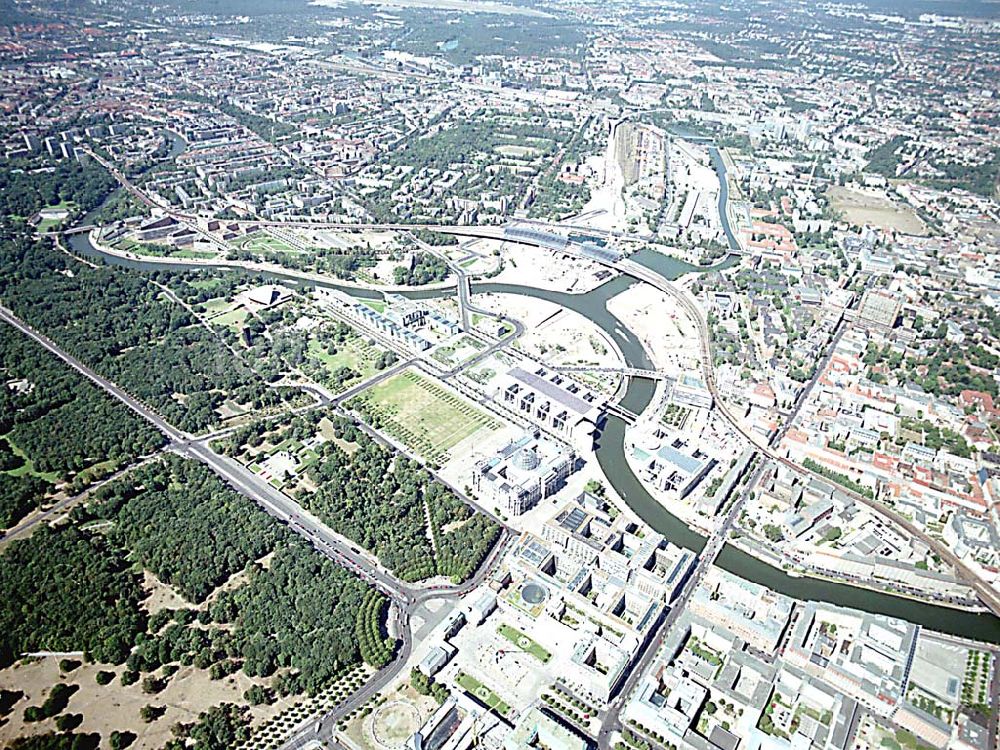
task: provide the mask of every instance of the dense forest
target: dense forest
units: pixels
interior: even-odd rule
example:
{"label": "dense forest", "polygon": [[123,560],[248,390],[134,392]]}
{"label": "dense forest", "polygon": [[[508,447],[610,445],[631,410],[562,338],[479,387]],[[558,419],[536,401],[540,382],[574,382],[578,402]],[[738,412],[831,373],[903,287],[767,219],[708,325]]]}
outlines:
{"label": "dense forest", "polygon": [[25,540],[13,541],[0,557],[0,591],[4,592],[5,606],[0,607],[0,666],[8,665],[25,652],[36,650],[86,651],[99,661],[117,663],[125,659],[137,634],[145,630],[146,620],[138,604],[143,597],[139,577],[130,567],[124,555],[102,536],[68,526],[55,530],[44,527]]}
{"label": "dense forest", "polygon": [[[134,672],[150,672],[171,661],[187,662],[221,675],[242,668],[248,675],[269,676],[280,670],[276,685],[281,693],[318,692],[340,673],[362,659],[379,667],[390,659],[395,647],[380,634],[385,600],[350,573],[319,554],[249,500],[228,487],[204,465],[170,455],[100,489],[87,513],[114,523],[108,538],[126,549],[130,557],[178,588],[189,600],[200,601],[236,573],[246,571],[246,582],[217,596],[203,622],[232,623],[232,630],[191,628],[186,616],[173,625],[155,621],[150,633],[126,662]],[[256,562],[273,552],[266,565]],[[368,634],[367,643],[358,635]]]}
{"label": "dense forest", "polygon": [[20,236],[0,245],[0,294],[15,313],[59,343],[65,349],[158,410],[176,426],[189,431],[202,431],[218,420],[216,410],[227,398],[258,409],[277,402],[291,393],[270,388],[245,362],[235,357],[214,334],[200,326],[184,308],[163,298],[162,292],[139,273],[119,268],[91,267],[68,258],[44,242]]}
{"label": "dense forest", "polygon": [[52,486],[47,482],[31,475],[15,476],[0,474],[0,532],[12,527],[32,510],[38,506]]}
{"label": "dense forest", "polygon": [[97,207],[117,184],[114,178],[98,164],[88,159],[80,161],[72,160],[49,161],[36,159],[5,159],[0,162],[0,215],[27,219],[46,207],[72,202],[76,211],[82,213]]}
{"label": "dense forest", "polygon": [[[250,676],[271,677],[271,687],[280,694],[317,693],[362,660],[379,667],[391,661],[396,644],[382,631],[388,600],[352,574],[333,563],[197,463],[171,456],[138,468],[100,490],[93,502],[72,512],[72,523],[55,529],[43,527],[26,540],[13,542],[0,557],[0,587],[8,601],[0,611],[0,665],[10,664],[23,653],[35,650],[83,650],[97,661],[126,664],[122,684],[132,684],[142,677],[161,689],[164,678],[151,674],[167,664],[195,665],[217,680],[241,668]],[[246,574],[234,587],[221,591],[206,611],[162,609],[148,619],[142,607],[141,567],[147,567],[178,586],[184,594],[201,599],[236,572]]]}
{"label": "dense forest", "polygon": [[122,479],[98,490],[93,509],[100,517],[115,521],[110,538],[128,550],[135,559],[161,579],[177,587],[189,601],[200,602],[232,575],[273,549],[282,534],[279,526],[249,499],[226,486],[205,465],[170,455],[160,462],[141,467]]}
{"label": "dense forest", "polygon": [[[476,513],[450,490],[434,479],[419,464],[378,443],[345,417],[331,417],[336,437],[354,445],[351,454],[331,440],[318,447],[319,457],[307,473],[316,490],[296,492],[296,499],[333,528],[377,555],[381,563],[405,580],[414,581],[445,574],[457,581],[466,579],[477,569],[499,535],[499,526],[487,517]],[[258,446],[266,439],[277,444],[286,439],[305,440],[315,435],[322,413],[318,411],[295,418],[269,435],[275,424],[262,422],[239,429],[221,447],[230,454],[239,454],[245,445]]]}
{"label": "dense forest", "polygon": [[0,435],[21,449],[31,460],[36,471],[43,473],[52,472],[65,479],[97,463],[109,462],[103,469],[110,472],[142,455],[152,453],[165,443],[163,436],[132,411],[33,341],[4,323],[0,323],[0,371],[7,382],[17,382],[20,387],[0,389]]}
{"label": "dense forest", "polygon": [[352,575],[296,538],[287,541],[275,554],[266,570],[258,565],[251,566],[247,584],[221,593],[210,609],[214,621],[235,623],[231,644],[243,660],[243,670],[250,675],[269,676],[278,668],[291,667],[280,675],[277,685],[281,693],[317,692],[363,658],[379,668],[391,660],[395,645],[381,634],[381,623],[386,599]]}

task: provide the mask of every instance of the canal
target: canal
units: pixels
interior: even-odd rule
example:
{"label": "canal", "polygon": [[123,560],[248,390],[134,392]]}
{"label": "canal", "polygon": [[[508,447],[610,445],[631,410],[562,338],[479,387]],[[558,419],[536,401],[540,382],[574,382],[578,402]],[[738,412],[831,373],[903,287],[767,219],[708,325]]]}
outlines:
{"label": "canal", "polygon": [[[801,600],[816,600],[904,619],[937,631],[1000,644],[1000,620],[988,613],[975,613],[921,602],[860,587],[807,577],[791,576],[777,568],[727,544],[716,561],[720,568],[781,593]],[[653,498],[640,483],[626,460],[624,442],[626,424],[619,418],[610,414],[595,446],[597,460],[614,489],[637,515],[669,541],[697,552],[704,546],[705,539]],[[607,301],[639,282],[620,274],[589,293],[574,294],[536,289],[528,286],[487,282],[473,284],[475,293],[511,293],[547,300],[578,313],[590,320],[616,342],[629,368],[650,369],[652,364],[645,349],[635,335],[607,310]],[[111,264],[151,272],[166,270],[191,271],[191,266],[147,262],[106,255],[93,246],[85,233],[70,236],[69,244],[76,254]],[[686,273],[701,269],[650,249],[643,249],[631,258],[672,280]],[[621,404],[632,413],[641,413],[652,399],[656,387],[651,380],[632,378]],[[315,284],[367,298],[380,298],[382,293],[330,282]],[[314,282],[304,283],[293,275],[268,273],[259,275],[296,286],[313,286]],[[414,290],[406,295],[415,298],[431,298],[454,293],[446,290]],[[711,269],[722,269],[738,261],[732,256]],[[79,225],[88,225],[91,213],[80,220]]]}

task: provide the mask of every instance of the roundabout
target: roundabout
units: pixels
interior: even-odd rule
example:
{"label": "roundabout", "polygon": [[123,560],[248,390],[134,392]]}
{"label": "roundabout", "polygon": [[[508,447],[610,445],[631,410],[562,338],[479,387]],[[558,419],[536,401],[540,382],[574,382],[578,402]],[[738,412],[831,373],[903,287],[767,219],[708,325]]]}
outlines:
{"label": "roundabout", "polygon": [[371,719],[370,730],[372,737],[379,746],[391,750],[397,750],[405,745],[407,739],[420,728],[421,720],[417,708],[409,702],[397,700],[383,705],[376,710]]}

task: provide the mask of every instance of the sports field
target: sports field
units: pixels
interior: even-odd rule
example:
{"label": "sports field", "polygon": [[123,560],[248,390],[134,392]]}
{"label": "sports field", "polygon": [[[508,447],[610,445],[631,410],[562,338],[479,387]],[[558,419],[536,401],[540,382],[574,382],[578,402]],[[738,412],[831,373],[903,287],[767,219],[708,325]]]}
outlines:
{"label": "sports field", "polygon": [[415,451],[431,463],[440,464],[447,459],[449,450],[463,440],[481,430],[496,430],[502,427],[501,423],[451,391],[417,372],[408,369],[364,391],[349,403],[356,409],[375,427],[383,430]]}

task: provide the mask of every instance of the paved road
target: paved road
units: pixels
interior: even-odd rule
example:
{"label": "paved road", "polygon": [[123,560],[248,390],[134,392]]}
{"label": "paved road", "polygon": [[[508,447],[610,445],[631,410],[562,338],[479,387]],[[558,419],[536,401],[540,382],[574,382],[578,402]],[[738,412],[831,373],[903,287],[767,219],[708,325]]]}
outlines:
{"label": "paved road", "polygon": [[609,748],[612,733],[622,729],[621,712],[635,688],[653,663],[660,649],[706,573],[714,563],[725,544],[730,531],[744,504],[767,466],[768,461],[761,461],[739,496],[731,505],[721,523],[707,541],[699,556],[695,569],[683,587],[681,593],[671,604],[670,610],[643,652],[638,662],[632,667],[628,677],[617,695],[612,701],[603,717],[597,740],[598,747],[602,750]]}
{"label": "paved road", "polygon": [[[489,556],[470,579],[459,585],[444,584],[420,587],[401,582],[355,547],[305,511],[295,502],[235,460],[215,453],[208,445],[214,436],[196,437],[175,428],[154,411],[111,381],[99,375],[42,334],[26,324],[0,304],[0,318],[34,340],[155,426],[168,438],[170,450],[204,463],[233,487],[255,501],[274,517],[287,523],[289,528],[307,540],[313,547],[336,563],[351,570],[383,591],[392,600],[396,628],[400,641],[397,655],[392,663],[378,672],[374,678],[322,720],[321,724],[328,731],[337,718],[362,704],[392,680],[408,659],[413,646],[409,623],[410,614],[416,606],[432,599],[457,599],[480,585],[498,561],[510,538],[509,532],[505,527]],[[303,734],[292,740],[296,748],[310,739],[308,726]],[[309,724],[315,730],[315,720]]]}
{"label": "paved road", "polygon": [[46,349],[123,403],[153,425],[172,441],[179,441],[190,439],[189,435],[173,427],[157,413],[111,381],[99,375],[71,355],[66,352],[44,335],[30,327],[14,315],[8,308],[0,304],[0,318],[40,344]]}
{"label": "paved road", "polygon": [[818,381],[823,375],[839,342],[847,328],[842,317],[838,322],[833,336],[823,356],[817,364],[812,376],[800,393],[792,410],[787,416],[780,429],[775,432],[770,442],[772,449],[777,447],[787,432],[794,424],[796,418],[804,405],[808,402],[809,396]]}
{"label": "paved road", "polygon": [[80,493],[65,498],[44,511],[31,517],[27,520],[0,535],[0,543],[17,538],[41,523],[60,513],[86,497],[102,486],[119,478],[125,474],[152,460],[160,453],[156,453],[142,458],[90,485]]}
{"label": "paved road", "polygon": [[[801,475],[829,481],[819,473],[811,471],[776,452],[757,434],[746,428],[739,417],[729,409],[719,392],[715,379],[711,341],[706,322],[700,309],[686,293],[654,271],[630,260],[624,259],[607,265],[661,290],[677,301],[698,327],[703,378],[718,411],[732,429],[745,438],[755,450]],[[865,505],[877,514],[925,544],[955,570],[957,577],[973,588],[984,605],[996,615],[1000,617],[1000,594],[970,568],[941,540],[930,535],[907,518],[876,500],[838,485],[839,490],[857,502]]]}

